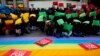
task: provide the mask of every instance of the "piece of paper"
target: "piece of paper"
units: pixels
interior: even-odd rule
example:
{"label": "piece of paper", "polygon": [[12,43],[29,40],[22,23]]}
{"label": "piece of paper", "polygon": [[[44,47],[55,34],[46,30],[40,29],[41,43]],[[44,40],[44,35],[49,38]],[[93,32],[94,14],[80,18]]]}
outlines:
{"label": "piece of paper", "polygon": [[90,18],[92,16],[96,16],[97,15],[96,11],[92,11],[94,12],[90,12]]}
{"label": "piece of paper", "polygon": [[6,53],[2,56],[30,56],[31,52],[32,51],[24,50],[20,50],[12,49],[10,50]]}
{"label": "piece of paper", "polygon": [[93,20],[93,21],[92,25],[99,26],[100,26],[100,21],[98,20]]}
{"label": "piece of paper", "polygon": [[22,13],[21,12],[20,17],[23,17],[24,14]]}
{"label": "piece of paper", "polygon": [[39,12],[39,16],[43,15],[45,18],[47,16],[46,12]]}
{"label": "piece of paper", "polygon": [[78,13],[72,13],[72,16],[73,18],[78,17]]}
{"label": "piece of paper", "polygon": [[88,42],[90,43],[83,43],[79,44],[83,49],[87,50],[91,50],[100,49],[100,46],[97,44],[93,42]]}
{"label": "piece of paper", "polygon": [[87,16],[86,15],[86,13],[82,13],[78,16],[83,17]]}
{"label": "piece of paper", "polygon": [[54,19],[54,15],[49,15],[49,19],[52,20]]}
{"label": "piece of paper", "polygon": [[66,13],[56,12],[55,11],[55,16],[64,16],[65,14]]}
{"label": "piece of paper", "polygon": [[63,3],[59,3],[59,7],[64,7],[64,4]]}
{"label": "piece of paper", "polygon": [[81,21],[77,19],[74,19],[73,22],[79,22],[80,24]]}
{"label": "piece of paper", "polygon": [[73,16],[70,14],[66,14],[66,18],[69,19]]}
{"label": "piece of paper", "polygon": [[73,25],[69,24],[65,24],[63,27],[64,31],[65,30],[71,31],[73,27]]}
{"label": "piece of paper", "polygon": [[58,2],[53,2],[53,5],[58,5]]}
{"label": "piece of paper", "polygon": [[30,14],[30,17],[33,17],[31,16],[36,17],[36,14]]}
{"label": "piece of paper", "polygon": [[5,24],[13,24],[13,20],[5,20]]}
{"label": "piece of paper", "polygon": [[18,16],[12,13],[10,13],[10,14],[12,18],[13,19],[17,19],[18,17]]}
{"label": "piece of paper", "polygon": [[0,18],[6,18],[6,15],[4,14],[0,14]]}
{"label": "piece of paper", "polygon": [[59,19],[58,18],[57,23],[60,25],[64,24],[64,20],[63,19]]}
{"label": "piece of paper", "polygon": [[24,13],[23,15],[23,19],[25,23],[28,23],[29,21],[29,13]]}
{"label": "piece of paper", "polygon": [[55,12],[55,16],[60,16],[60,12]]}
{"label": "piece of paper", "polygon": [[35,43],[35,44],[41,46],[42,47],[51,43],[52,43],[52,40],[48,38],[44,38],[36,42]]}
{"label": "piece of paper", "polygon": [[89,21],[85,21],[82,23],[88,24],[91,22]]}
{"label": "piece of paper", "polygon": [[43,15],[42,15],[38,17],[37,21],[39,22],[43,21]]}
{"label": "piece of paper", "polygon": [[21,24],[22,23],[22,19],[20,18],[15,21],[16,26],[17,24]]}

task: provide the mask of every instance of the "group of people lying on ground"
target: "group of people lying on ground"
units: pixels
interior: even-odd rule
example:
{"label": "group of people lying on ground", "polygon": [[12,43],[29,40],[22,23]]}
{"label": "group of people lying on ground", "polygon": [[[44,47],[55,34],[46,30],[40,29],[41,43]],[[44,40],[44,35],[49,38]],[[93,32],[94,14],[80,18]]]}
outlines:
{"label": "group of people lying on ground", "polygon": [[7,14],[0,14],[0,35],[13,35],[20,36],[25,34],[29,34],[33,32],[34,31],[35,31],[39,30],[47,35],[51,36],[55,36],[59,38],[59,37],[63,37],[63,36],[67,37],[72,36],[81,36],[94,35],[98,35],[96,36],[100,35],[98,34],[100,31],[100,8],[94,7],[96,8],[91,8],[87,7],[89,8],[74,9],[70,7],[71,8],[62,8],[56,7],[58,8],[52,7],[47,9],[43,8],[40,9],[39,7],[38,9],[34,8],[27,10],[17,10],[17,12],[16,13],[12,13],[5,15]]}

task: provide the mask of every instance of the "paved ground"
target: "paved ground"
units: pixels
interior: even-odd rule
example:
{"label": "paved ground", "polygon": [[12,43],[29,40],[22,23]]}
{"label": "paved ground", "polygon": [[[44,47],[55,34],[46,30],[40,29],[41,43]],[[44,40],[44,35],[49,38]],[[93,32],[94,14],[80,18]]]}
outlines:
{"label": "paved ground", "polygon": [[[29,56],[100,56],[100,49],[92,50],[88,50],[90,51],[85,50],[78,45],[79,44],[81,43],[94,42],[100,45],[100,37],[98,36],[94,36],[80,37],[72,37],[68,38],[64,37],[62,38],[58,38],[51,36],[47,36],[44,34],[40,32],[41,33],[35,32],[33,32],[33,33],[18,37],[12,36],[7,35],[9,36],[0,36],[0,56],[4,56],[2,55],[5,54],[8,50],[13,49],[24,50],[28,50],[32,51],[31,55]],[[41,47],[34,44],[34,42],[35,42],[41,39],[45,38],[46,37],[47,37],[53,40],[53,43],[50,44],[44,47]]]}

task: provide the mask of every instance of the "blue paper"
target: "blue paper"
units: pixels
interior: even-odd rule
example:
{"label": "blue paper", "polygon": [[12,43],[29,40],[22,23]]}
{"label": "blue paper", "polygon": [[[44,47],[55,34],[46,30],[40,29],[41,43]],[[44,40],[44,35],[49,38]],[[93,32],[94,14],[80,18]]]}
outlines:
{"label": "blue paper", "polygon": [[1,13],[6,14],[10,14],[10,10],[1,10]]}

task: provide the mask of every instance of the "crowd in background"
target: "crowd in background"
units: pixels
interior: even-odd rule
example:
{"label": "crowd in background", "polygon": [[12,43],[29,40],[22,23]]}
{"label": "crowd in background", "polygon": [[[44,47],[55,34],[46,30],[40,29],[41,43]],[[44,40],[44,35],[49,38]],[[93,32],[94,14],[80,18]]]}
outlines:
{"label": "crowd in background", "polygon": [[51,36],[55,36],[59,38],[60,37],[67,36],[65,37],[74,36],[83,36],[94,35],[98,36],[100,31],[100,9],[99,7],[87,6],[89,7],[84,6],[80,9],[74,9],[74,7],[65,8],[55,7],[53,6],[47,9],[43,8],[31,8],[28,10],[21,9],[17,9],[14,11],[7,14],[1,13],[0,16],[0,35],[14,35],[18,36],[26,34],[29,34],[33,32],[34,31],[35,31],[39,30],[47,35]]}

